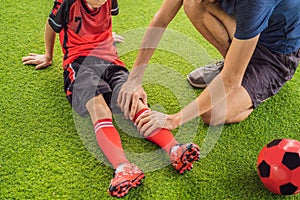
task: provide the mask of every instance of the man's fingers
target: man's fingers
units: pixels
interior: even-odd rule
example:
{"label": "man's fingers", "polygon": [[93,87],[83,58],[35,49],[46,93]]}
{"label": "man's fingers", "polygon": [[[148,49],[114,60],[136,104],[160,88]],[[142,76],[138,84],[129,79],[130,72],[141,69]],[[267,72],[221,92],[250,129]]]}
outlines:
{"label": "man's fingers", "polygon": [[156,129],[155,125],[151,124],[148,126],[143,126],[141,130],[141,132],[144,137],[148,137],[151,136],[151,135]]}
{"label": "man's fingers", "polygon": [[146,131],[151,125],[150,123],[146,123],[145,125],[145,123],[141,125],[139,124],[138,128],[139,126],[138,130],[140,133],[140,134],[144,136]]}
{"label": "man's fingers", "polygon": [[123,94],[122,87],[121,89],[118,96],[117,101],[117,102],[123,112],[122,102],[123,98]]}
{"label": "man's fingers", "polygon": [[138,103],[139,101],[139,97],[135,95],[134,95],[132,99],[131,106],[129,109],[130,109],[130,116],[129,116],[132,121],[134,117],[137,112]]}
{"label": "man's fingers", "polygon": [[129,111],[130,107],[130,96],[126,96],[128,97],[123,98],[123,102],[122,105],[123,103],[123,107],[124,117],[127,119],[129,119],[129,115],[130,109]]}
{"label": "man's fingers", "polygon": [[118,103],[122,111],[124,112],[125,102],[126,98],[124,93],[121,91],[118,98]]}
{"label": "man's fingers", "polygon": [[135,119],[134,124],[136,126],[138,126],[141,120],[148,117],[150,114],[150,112],[144,112],[144,113],[140,115]]}
{"label": "man's fingers", "polygon": [[140,130],[145,124],[145,127],[150,120],[151,120],[150,115],[150,113],[145,113],[141,115],[136,119],[136,120],[135,124],[138,130]]}
{"label": "man's fingers", "polygon": [[147,97],[148,96],[144,96],[140,98],[144,105],[148,106]]}

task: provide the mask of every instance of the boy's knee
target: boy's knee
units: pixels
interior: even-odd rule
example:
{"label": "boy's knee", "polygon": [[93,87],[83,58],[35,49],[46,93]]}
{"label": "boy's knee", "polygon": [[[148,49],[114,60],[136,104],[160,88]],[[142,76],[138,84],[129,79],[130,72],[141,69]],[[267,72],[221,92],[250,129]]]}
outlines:
{"label": "boy's knee", "polygon": [[96,104],[95,107],[95,112],[97,113],[101,113],[100,115],[104,118],[111,118],[112,116],[111,110],[109,108],[105,103],[105,105],[101,104]]}
{"label": "boy's knee", "polygon": [[93,98],[86,103],[86,107],[91,117],[92,116],[93,116],[98,119],[101,118],[112,118],[112,114],[110,109],[106,103],[102,95],[100,95]]}

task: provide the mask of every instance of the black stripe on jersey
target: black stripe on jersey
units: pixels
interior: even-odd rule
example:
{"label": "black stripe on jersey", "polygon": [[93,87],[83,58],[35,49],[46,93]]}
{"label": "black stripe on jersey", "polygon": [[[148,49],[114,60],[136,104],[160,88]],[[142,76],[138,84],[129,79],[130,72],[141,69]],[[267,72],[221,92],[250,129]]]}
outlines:
{"label": "black stripe on jersey", "polygon": [[67,28],[68,29],[66,25],[64,28],[64,34],[63,49],[65,50],[64,59],[65,61],[68,57],[68,53],[69,53],[67,45],[68,37],[67,32],[68,32]]}

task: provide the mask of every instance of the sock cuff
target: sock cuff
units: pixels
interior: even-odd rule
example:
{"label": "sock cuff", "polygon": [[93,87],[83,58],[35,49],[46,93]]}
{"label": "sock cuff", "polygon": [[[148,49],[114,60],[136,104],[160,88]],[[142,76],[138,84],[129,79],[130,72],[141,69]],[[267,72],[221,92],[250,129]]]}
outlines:
{"label": "sock cuff", "polygon": [[150,109],[149,108],[145,108],[141,110],[137,113],[136,114],[133,119],[133,122],[135,122],[137,118],[141,115],[145,113],[150,112]]}
{"label": "sock cuff", "polygon": [[96,122],[95,122],[94,126],[94,130],[96,133],[99,129],[107,127],[114,127],[113,122],[112,124],[112,119],[106,118],[108,119],[101,119]]}

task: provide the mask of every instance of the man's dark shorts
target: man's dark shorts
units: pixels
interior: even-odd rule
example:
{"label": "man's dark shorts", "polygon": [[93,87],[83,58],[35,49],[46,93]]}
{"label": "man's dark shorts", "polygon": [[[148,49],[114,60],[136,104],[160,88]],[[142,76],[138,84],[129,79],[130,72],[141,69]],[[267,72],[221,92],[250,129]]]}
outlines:
{"label": "man's dark shorts", "polygon": [[108,106],[109,106],[113,113],[117,113],[121,112],[121,111],[117,103],[117,98],[122,85],[125,83],[128,77],[128,71],[125,67],[121,66],[115,65],[107,61],[94,57],[79,57],[73,62],[65,67],[64,72],[64,89],[70,104],[72,105],[72,107],[79,115],[84,116],[88,114],[86,107],[86,103],[91,99],[96,96],[102,94]]}
{"label": "man's dark shorts", "polygon": [[292,78],[299,63],[300,57],[300,49],[296,52],[287,55],[283,54],[276,53],[269,50],[261,44],[258,44],[247,68],[242,82],[242,86],[246,89],[250,96],[253,104],[253,109],[260,105],[263,101],[276,94],[281,89],[284,84]]}

